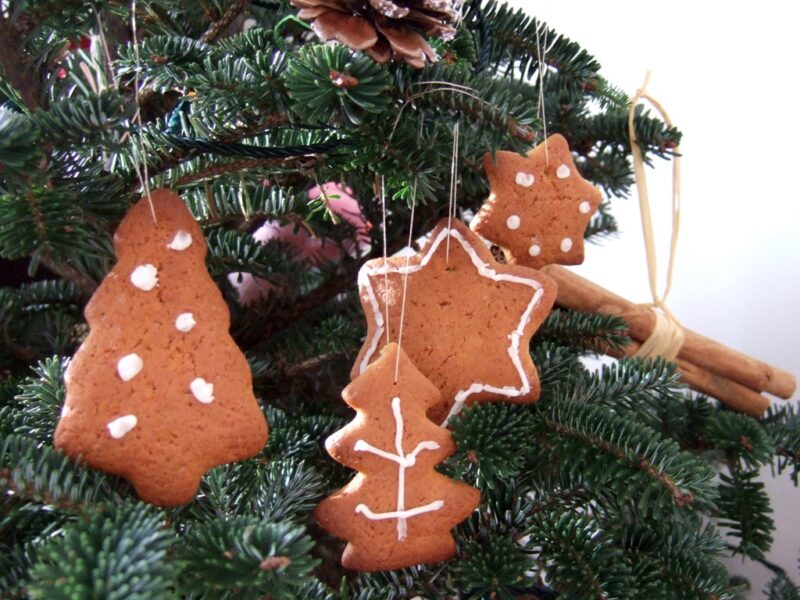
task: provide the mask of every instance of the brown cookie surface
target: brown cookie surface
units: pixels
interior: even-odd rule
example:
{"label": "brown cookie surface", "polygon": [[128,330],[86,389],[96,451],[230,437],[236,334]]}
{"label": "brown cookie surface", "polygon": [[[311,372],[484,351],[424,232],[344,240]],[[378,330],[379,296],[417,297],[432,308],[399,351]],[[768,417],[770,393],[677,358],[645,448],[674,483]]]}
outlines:
{"label": "brown cookie surface", "polygon": [[316,509],[315,516],[320,525],[333,534],[349,541],[341,561],[346,568],[364,571],[388,570],[445,560],[455,555],[456,546],[450,530],[478,506],[480,499],[478,490],[437,473],[433,467],[455,452],[455,445],[449,432],[428,419],[425,413],[439,401],[439,390],[418,371],[405,353],[395,344],[388,344],[377,361],[343,391],[343,399],[358,412],[352,423],[327,438],[326,447],[332,458],[360,472],[347,486],[324,500]]}
{"label": "brown cookie surface", "polygon": [[[539,394],[539,379],[529,353],[529,340],[551,309],[556,296],[556,285],[548,275],[523,267],[498,264],[482,240],[457,220],[442,219],[425,246],[416,256],[371,260],[359,272],[359,291],[368,326],[367,336],[351,372],[353,379],[364,373],[386,342],[398,340],[402,311],[403,315],[402,348],[421,372],[441,391],[442,401],[429,414],[437,423],[460,411],[465,403],[494,400],[523,403],[537,401]],[[407,280],[405,312],[402,307],[406,273]]]}
{"label": "brown cookie surface", "polygon": [[572,154],[564,137],[556,133],[534,148],[525,157],[513,152],[496,152],[496,161],[490,153],[484,154],[484,165],[490,187],[490,195],[470,225],[473,231],[504,249],[509,263],[528,266],[538,269],[548,264],[581,264],[584,256],[583,236],[590,219],[602,201],[601,192],[582,177],[575,166]]}
{"label": "brown cookie surface", "polygon": [[155,190],[151,193],[156,223],[146,197],[132,207],[114,236],[118,260],[89,302],[84,312],[91,331],[69,364],[65,378],[67,391],[64,409],[55,434],[55,445],[73,458],[82,457],[90,466],[130,479],[142,499],[161,506],[191,502],[204,472],[213,466],[247,458],[259,452],[267,440],[267,424],[253,394],[250,370],[245,358],[228,333],[230,312],[205,267],[206,246],[202,231],[180,198],[169,190]]}

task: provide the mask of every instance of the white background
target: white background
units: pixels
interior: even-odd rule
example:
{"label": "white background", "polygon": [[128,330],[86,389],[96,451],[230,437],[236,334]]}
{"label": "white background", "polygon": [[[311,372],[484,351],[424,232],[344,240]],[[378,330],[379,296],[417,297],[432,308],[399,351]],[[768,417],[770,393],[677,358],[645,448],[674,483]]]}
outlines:
{"label": "white background", "polygon": [[[652,72],[649,92],[662,103],[684,136],[681,148],[683,158],[682,221],[673,289],[668,303],[685,326],[800,376],[800,323],[795,308],[800,291],[798,259],[800,247],[800,193],[797,181],[800,126],[796,112],[800,45],[797,27],[800,10],[791,2],[768,0],[755,4],[714,1],[647,2],[642,0],[589,1],[509,0],[581,44],[602,63],[602,75],[632,96],[649,68]],[[587,245],[585,263],[576,269],[583,275],[633,301],[650,301],[637,198],[614,201],[613,211],[620,223],[621,235],[600,245]],[[778,527],[770,559],[784,567],[796,582],[800,579],[797,563],[800,552],[800,526],[792,507],[800,507],[800,493],[785,476],[768,482]],[[671,163],[657,161],[657,171],[648,170],[648,184],[655,214],[661,272],[665,269],[668,246]],[[749,577],[753,585],[752,597],[758,599],[770,574],[765,568],[738,558],[726,561],[732,571]]]}

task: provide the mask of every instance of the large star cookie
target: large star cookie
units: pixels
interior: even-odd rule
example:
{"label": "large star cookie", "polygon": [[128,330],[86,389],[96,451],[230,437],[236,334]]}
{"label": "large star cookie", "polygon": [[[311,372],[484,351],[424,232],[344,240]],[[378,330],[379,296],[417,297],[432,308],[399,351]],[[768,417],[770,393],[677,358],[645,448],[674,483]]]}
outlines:
{"label": "large star cookie", "polygon": [[548,264],[581,264],[584,256],[583,236],[592,214],[596,211],[602,200],[601,192],[584,179],[578,171],[566,141],[561,135],[554,134],[524,156],[511,152],[497,152],[496,162],[490,153],[484,154],[484,164],[490,186],[490,195],[470,225],[474,232],[503,248],[510,263],[528,266],[538,269]]}
{"label": "large star cookie", "polygon": [[[359,271],[359,290],[368,325],[367,336],[351,373],[355,379],[380,355],[379,349],[400,336],[400,313],[404,312],[401,346],[418,369],[438,387],[442,394],[442,403],[430,411],[431,418],[438,421],[458,413],[465,403],[495,400],[525,403],[537,401],[540,390],[538,376],[530,356],[529,341],[551,309],[556,297],[556,283],[546,275],[524,267],[505,265],[496,262],[482,240],[460,222],[444,219],[438,224],[424,248],[415,256],[371,260]],[[404,281],[407,273],[406,306],[403,311]]]}

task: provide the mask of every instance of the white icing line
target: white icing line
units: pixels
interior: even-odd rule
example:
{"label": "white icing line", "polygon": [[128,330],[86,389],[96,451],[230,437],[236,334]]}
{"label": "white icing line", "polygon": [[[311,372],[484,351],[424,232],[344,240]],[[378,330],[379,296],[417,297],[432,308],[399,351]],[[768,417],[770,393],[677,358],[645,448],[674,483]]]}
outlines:
{"label": "white icing line", "polygon": [[158,272],[156,267],[152,264],[138,265],[131,273],[130,278],[131,283],[136,287],[144,291],[150,291],[158,284]]}
{"label": "white icing line", "polygon": [[507,228],[511,230],[515,230],[519,228],[521,223],[521,218],[517,215],[510,215],[506,221]]}
{"label": "white icing line", "polygon": [[567,165],[563,164],[558,167],[556,174],[557,178],[561,179],[565,179],[569,177],[571,173],[570,169]]}
{"label": "white icing line", "polygon": [[[409,510],[405,510],[405,470],[416,463],[416,456],[424,450],[434,450],[440,447],[437,442],[428,440],[420,442],[411,454],[407,455],[403,452],[402,443],[404,428],[404,423],[401,410],[401,401],[399,397],[393,397],[391,404],[396,427],[395,434],[395,445],[396,455],[375,447],[364,440],[357,440],[353,447],[355,451],[368,452],[398,464],[398,486],[396,511],[383,513],[374,513],[364,504],[359,504],[356,508],[356,513],[364,514],[370,520],[396,518],[398,540],[403,541],[407,536],[407,518],[413,516],[441,508],[444,502],[440,501],[433,502],[425,506]],[[438,503],[435,508],[429,508]]]}
{"label": "white icing line", "polygon": [[143,361],[139,355],[135,353],[131,353],[119,359],[117,366],[117,373],[122,380],[126,382],[132,379],[141,372],[143,365]]}
{"label": "white icing line", "polygon": [[535,181],[535,177],[534,174],[520,171],[516,173],[515,179],[515,183],[523,187],[529,187],[533,185]]}
{"label": "white icing line", "polygon": [[443,500],[437,500],[428,504],[411,509],[400,511],[395,511],[380,513],[376,513],[372,511],[364,504],[356,505],[355,512],[362,514],[371,520],[376,520],[393,519],[404,520],[414,516],[441,509],[444,505]]}
{"label": "white icing line", "polygon": [[207,382],[202,378],[197,377],[190,384],[190,389],[192,393],[199,402],[206,404],[213,402],[215,398],[213,393],[214,389],[214,384]]}
{"label": "white icing line", "polygon": [[119,439],[125,436],[137,425],[138,421],[137,417],[134,415],[126,415],[113,420],[107,424],[107,428],[111,436],[115,439]]}
{"label": "white icing line", "polygon": [[175,323],[175,328],[179,331],[185,333],[191,331],[195,327],[196,323],[192,313],[186,312],[187,313],[182,313],[176,318]]}
{"label": "white icing line", "polygon": [[190,233],[184,230],[178,230],[175,235],[171,242],[167,246],[167,248],[177,251],[182,251],[188,248],[192,243],[192,237]]}
{"label": "white icing line", "polygon": [[359,373],[363,373],[366,369],[375,353],[383,331],[383,318],[377,298],[372,287],[371,277],[388,273],[404,274],[417,272],[426,267],[445,237],[450,236],[460,243],[480,275],[495,281],[504,281],[528,286],[535,290],[526,308],[523,312],[517,327],[508,337],[511,341],[508,352],[520,378],[521,384],[519,388],[511,386],[498,387],[476,382],[455,394],[455,402],[444,422],[461,411],[466,400],[473,394],[485,391],[508,397],[515,397],[526,394],[530,391],[530,383],[524,370],[518,350],[520,339],[533,311],[539,303],[544,293],[541,283],[536,280],[515,275],[498,273],[481,260],[474,249],[457,229],[443,228],[431,244],[418,265],[396,267],[386,263],[370,268],[366,266],[361,269],[358,279],[360,288],[366,289],[375,322],[377,326],[368,349],[359,366]]}

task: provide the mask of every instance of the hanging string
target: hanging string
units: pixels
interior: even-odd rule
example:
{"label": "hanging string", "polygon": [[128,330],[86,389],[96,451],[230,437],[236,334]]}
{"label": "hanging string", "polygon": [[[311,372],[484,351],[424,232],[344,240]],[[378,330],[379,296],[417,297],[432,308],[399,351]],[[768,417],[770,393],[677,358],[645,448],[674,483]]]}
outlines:
{"label": "hanging string", "polygon": [[138,138],[139,155],[134,161],[134,167],[141,186],[148,199],[153,221],[157,223],[157,219],[153,203],[149,186],[149,177],[147,163],[145,158],[144,141],[144,135],[141,114],[139,82],[139,76],[141,64],[136,22],[136,0],[131,0],[131,26],[136,66],[134,78],[134,85],[135,103],[137,109],[133,121],[138,123]]}
{"label": "hanging string", "polygon": [[[545,78],[545,59],[547,48],[547,29],[545,29],[544,53],[540,41],[540,30],[539,23],[537,23],[536,32],[536,42],[538,62],[538,69],[539,89],[538,100],[539,104],[538,111],[543,127],[543,135],[545,140],[547,139],[547,125],[544,88]],[[545,141],[545,151],[546,164],[549,165],[549,152],[548,145]]]}
{"label": "hanging string", "polygon": [[446,267],[449,268],[450,246],[452,219],[456,216],[457,200],[458,160],[458,154],[460,131],[460,121],[456,121],[453,132],[453,142],[451,160],[451,170],[450,174],[451,178],[448,211],[448,232],[446,246]]}
{"label": "hanging string", "polygon": [[646,92],[651,74],[648,70],[643,84],[631,101],[628,117],[628,126],[635,177],[638,192],[647,262],[648,276],[652,302],[645,305],[652,308],[656,316],[655,328],[651,335],[642,345],[635,355],[645,357],[662,356],[668,360],[675,359],[683,343],[684,335],[683,329],[666,303],[672,285],[674,262],[677,247],[680,219],[680,151],[678,147],[674,148],[672,183],[672,230],[665,288],[663,295],[659,294],[657,283],[657,260],[643,154],[637,140],[634,119],[639,101],[646,100],[654,107],[669,127],[673,126],[672,122],[662,105]]}
{"label": "hanging string", "polygon": [[383,266],[384,268],[384,301],[386,332],[386,344],[390,343],[390,328],[388,298],[388,262],[387,217],[385,190],[385,178],[381,174],[380,181],[380,193],[382,217]]}
{"label": "hanging string", "polygon": [[399,376],[400,360],[400,351],[402,347],[405,313],[407,295],[409,274],[410,262],[412,252],[410,250],[413,246],[413,235],[415,211],[417,188],[418,182],[415,178],[414,184],[412,188],[410,221],[407,247],[410,249],[407,253],[403,279],[403,287],[401,305],[400,320],[398,332],[398,350],[396,360],[394,375],[394,383],[396,384]]}

